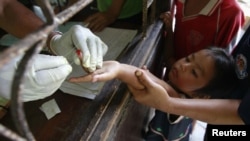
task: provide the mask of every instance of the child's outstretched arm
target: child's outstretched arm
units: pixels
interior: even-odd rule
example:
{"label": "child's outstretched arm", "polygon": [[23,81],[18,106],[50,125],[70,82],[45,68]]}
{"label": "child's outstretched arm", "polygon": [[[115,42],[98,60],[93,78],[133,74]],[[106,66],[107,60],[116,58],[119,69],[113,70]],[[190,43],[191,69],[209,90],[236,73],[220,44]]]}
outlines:
{"label": "child's outstretched arm", "polygon": [[76,78],[71,78],[70,77],[69,82],[77,83],[82,82],[100,82],[107,81],[115,79],[118,79],[125,83],[138,89],[143,89],[144,87],[145,86],[141,85],[137,79],[134,74],[135,70],[139,68],[137,67],[126,64],[122,64],[116,61],[104,61],[103,66],[102,68],[97,70],[92,73],[85,76],[80,77]]}

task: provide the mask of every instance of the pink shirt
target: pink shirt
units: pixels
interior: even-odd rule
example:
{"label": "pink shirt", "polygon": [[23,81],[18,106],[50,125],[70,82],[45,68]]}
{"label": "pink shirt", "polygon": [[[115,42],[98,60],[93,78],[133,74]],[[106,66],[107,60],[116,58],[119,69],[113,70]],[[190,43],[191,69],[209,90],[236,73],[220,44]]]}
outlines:
{"label": "pink shirt", "polygon": [[183,14],[184,12],[184,7],[185,0],[175,0],[176,12],[175,18],[176,22],[174,34],[174,41],[175,55],[176,59],[179,59],[197,51],[212,45],[220,47],[226,48],[234,36],[237,32],[243,25],[245,21],[243,12],[235,0],[212,0],[201,10],[199,14],[185,17]]}

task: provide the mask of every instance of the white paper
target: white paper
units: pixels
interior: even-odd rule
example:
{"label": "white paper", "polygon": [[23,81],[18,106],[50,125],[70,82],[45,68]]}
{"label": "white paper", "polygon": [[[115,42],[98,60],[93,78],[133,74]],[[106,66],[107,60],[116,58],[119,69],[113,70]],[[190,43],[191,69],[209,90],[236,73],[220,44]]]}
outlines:
{"label": "white paper", "polygon": [[[102,32],[94,33],[98,36],[107,44],[108,48],[109,48],[107,53],[104,57],[104,60],[116,60],[117,58],[121,53],[133,39],[137,33],[137,30],[133,30],[123,29],[106,27]],[[71,94],[77,96],[84,97],[90,99],[94,99],[99,93],[103,86],[104,86],[105,82],[100,82],[94,83],[88,82],[90,83],[72,83],[65,81],[60,88],[64,93]],[[68,78],[78,76],[82,76],[86,74],[81,67],[74,64],[72,64],[73,70],[71,74],[70,74]],[[67,31],[72,25],[77,24],[82,24],[78,22],[69,22],[59,27],[59,30],[63,32]]]}
{"label": "white paper", "polygon": [[40,110],[42,110],[45,114],[47,118],[47,119],[51,119],[53,117],[57,114],[61,112],[61,111],[56,102],[55,99],[53,99],[43,104],[40,108]]}

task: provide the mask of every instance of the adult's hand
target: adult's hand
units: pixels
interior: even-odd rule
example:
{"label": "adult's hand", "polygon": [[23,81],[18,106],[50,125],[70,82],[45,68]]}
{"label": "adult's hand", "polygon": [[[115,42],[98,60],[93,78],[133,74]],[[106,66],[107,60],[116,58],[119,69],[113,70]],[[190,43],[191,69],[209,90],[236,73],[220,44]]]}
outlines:
{"label": "adult's hand", "polygon": [[[78,65],[82,65],[88,72],[92,72],[99,68],[101,68],[103,64],[103,57],[106,53],[108,49],[107,45],[97,36],[92,33],[88,28],[83,27],[80,25],[74,25],[66,32],[62,35],[58,34],[54,35],[49,42],[49,48],[57,55],[63,56],[67,58],[70,63],[74,62]],[[80,50],[81,52],[80,58],[79,60],[79,56],[76,52],[76,50]]]}
{"label": "adult's hand", "polygon": [[166,29],[169,29],[170,28],[171,30],[172,26],[172,17],[170,11],[166,11],[168,12],[164,12],[160,14],[160,18],[164,23]]}
{"label": "adult's hand", "polygon": [[116,20],[116,16],[113,15],[113,14],[106,12],[100,12],[96,13],[88,17],[84,22],[85,24],[86,22],[88,26],[87,27],[91,29],[91,31],[95,32],[99,32],[103,30],[106,27],[112,23]]}
{"label": "adult's hand", "polygon": [[[24,76],[22,77],[24,77],[21,90],[21,97],[24,102],[42,99],[51,95],[60,87],[63,82],[67,77],[72,70],[71,66],[66,59],[62,56],[52,56],[39,54],[34,56],[34,58],[31,63],[31,68],[27,70]],[[11,99],[11,88],[13,79],[15,72],[16,71],[21,58],[22,58],[22,55],[15,58],[5,66],[3,66],[0,70],[0,95],[3,97],[7,99]]]}
{"label": "adult's hand", "polygon": [[155,81],[151,76],[147,75],[146,71],[141,70],[137,70],[135,73],[135,75],[138,79],[140,83],[144,86],[144,89],[138,89],[132,86],[128,86],[131,93],[136,101],[144,105],[158,109],[161,109],[166,106],[167,100],[170,98],[166,90],[161,85],[156,82]]}

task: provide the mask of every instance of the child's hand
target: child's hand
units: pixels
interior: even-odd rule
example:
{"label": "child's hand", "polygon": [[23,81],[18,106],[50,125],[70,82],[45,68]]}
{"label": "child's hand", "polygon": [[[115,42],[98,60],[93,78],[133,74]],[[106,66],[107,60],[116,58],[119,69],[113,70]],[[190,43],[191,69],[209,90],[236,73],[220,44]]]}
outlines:
{"label": "child's hand", "polygon": [[116,79],[118,74],[120,70],[120,63],[116,61],[105,61],[102,68],[95,71],[95,73],[94,71],[92,75],[93,77],[92,82],[108,81],[109,80]]}
{"label": "child's hand", "polygon": [[111,80],[116,78],[119,72],[120,67],[120,63],[116,61],[106,61],[103,63],[103,67],[100,69],[98,69],[92,73],[84,76],[71,78],[70,77],[69,82],[77,83],[82,82],[99,82]]}
{"label": "child's hand", "polygon": [[161,18],[164,23],[166,29],[168,29],[172,27],[172,17],[170,11],[166,11],[168,12],[165,12],[160,15],[160,20]]}

